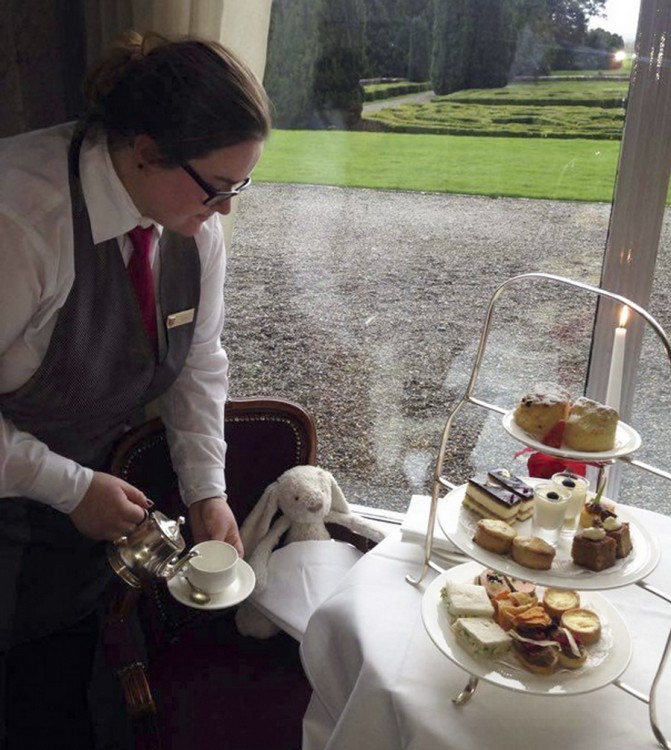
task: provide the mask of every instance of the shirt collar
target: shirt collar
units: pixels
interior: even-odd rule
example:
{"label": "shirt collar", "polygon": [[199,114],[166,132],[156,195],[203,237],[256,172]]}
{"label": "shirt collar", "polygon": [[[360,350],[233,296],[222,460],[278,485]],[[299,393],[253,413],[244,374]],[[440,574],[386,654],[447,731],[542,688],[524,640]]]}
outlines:
{"label": "shirt collar", "polygon": [[142,216],[116,173],[111,160],[106,139],[100,138],[93,141],[85,140],[82,145],[80,161],[81,183],[91,226],[93,240],[97,244],[125,234],[138,225],[145,227],[153,223],[151,219]]}

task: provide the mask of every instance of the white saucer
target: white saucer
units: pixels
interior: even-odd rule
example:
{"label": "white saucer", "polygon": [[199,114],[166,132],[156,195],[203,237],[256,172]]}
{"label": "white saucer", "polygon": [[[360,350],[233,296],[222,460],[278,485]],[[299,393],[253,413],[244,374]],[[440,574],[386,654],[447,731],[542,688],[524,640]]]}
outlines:
{"label": "white saucer", "polygon": [[222,593],[213,594],[211,600],[205,604],[194,603],[190,598],[191,588],[181,573],[170,579],[167,583],[168,589],[173,598],[188,607],[201,610],[216,610],[228,608],[236,605],[243,601],[252,593],[256,581],[254,572],[247,562],[241,559],[237,562],[237,577]]}

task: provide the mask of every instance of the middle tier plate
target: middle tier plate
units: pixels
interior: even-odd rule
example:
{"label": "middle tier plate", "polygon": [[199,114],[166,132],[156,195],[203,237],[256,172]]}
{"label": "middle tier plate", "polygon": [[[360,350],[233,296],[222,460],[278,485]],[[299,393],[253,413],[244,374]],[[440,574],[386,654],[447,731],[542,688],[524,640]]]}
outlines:
{"label": "middle tier plate", "polygon": [[[617,588],[637,582],[653,571],[659,562],[660,552],[656,538],[637,520],[626,506],[618,505],[617,510],[619,520],[629,523],[633,549],[629,556],[617,562],[615,566],[599,572],[594,572],[573,564],[570,555],[572,536],[562,535],[556,547],[557,553],[550,570],[542,571],[521,566],[509,556],[489,552],[473,542],[473,535],[480,516],[461,505],[467,485],[463,483],[438,501],[437,515],[440,527],[451,542],[467,555],[481,564],[511,576],[536,582],[542,585],[587,590],[595,590]],[[531,519],[513,525],[520,536],[531,536]]]}

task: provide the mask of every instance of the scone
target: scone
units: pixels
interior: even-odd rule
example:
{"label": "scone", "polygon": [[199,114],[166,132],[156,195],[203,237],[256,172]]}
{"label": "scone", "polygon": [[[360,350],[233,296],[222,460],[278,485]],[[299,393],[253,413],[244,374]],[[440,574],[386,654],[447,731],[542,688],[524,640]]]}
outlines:
{"label": "scone", "polygon": [[511,553],[513,560],[525,567],[538,570],[546,570],[550,569],[556,553],[554,547],[538,537],[530,537],[516,536],[513,540]]}
{"label": "scone", "polygon": [[514,420],[519,427],[530,435],[540,440],[561,420],[566,418],[570,403],[570,394],[560,386],[554,383],[537,383],[532,391],[524,395],[520,400],[513,413]]}
{"label": "scone", "polygon": [[614,446],[619,416],[617,410],[584,397],[579,397],[571,406],[566,420],[563,439],[566,447],[575,451],[594,452],[610,451]]}
{"label": "scone", "polygon": [[506,554],[510,552],[513,541],[517,534],[516,530],[512,528],[509,524],[501,520],[495,519],[481,519],[477,523],[473,541],[481,547],[497,554]]}

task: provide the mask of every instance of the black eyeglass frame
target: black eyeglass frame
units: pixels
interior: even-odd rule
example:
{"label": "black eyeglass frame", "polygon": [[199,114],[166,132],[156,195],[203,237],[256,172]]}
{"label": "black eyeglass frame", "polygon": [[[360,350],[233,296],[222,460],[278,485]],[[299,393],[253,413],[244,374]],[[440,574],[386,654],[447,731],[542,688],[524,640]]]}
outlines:
{"label": "black eyeglass frame", "polygon": [[179,165],[199,186],[208,195],[207,199],[203,201],[203,205],[207,207],[211,207],[224,202],[229,199],[238,195],[251,185],[251,177],[247,177],[236,187],[227,191],[223,191],[217,190],[207,182],[187,163],[184,162]]}

